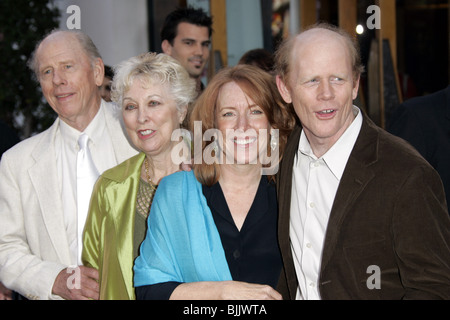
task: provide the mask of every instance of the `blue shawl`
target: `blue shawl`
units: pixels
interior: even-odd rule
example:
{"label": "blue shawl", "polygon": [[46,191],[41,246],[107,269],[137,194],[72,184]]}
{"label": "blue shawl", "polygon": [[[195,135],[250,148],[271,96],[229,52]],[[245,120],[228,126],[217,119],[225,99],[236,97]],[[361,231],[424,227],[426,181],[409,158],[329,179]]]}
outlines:
{"label": "blue shawl", "polygon": [[232,280],[219,234],[210,210],[202,191],[202,186],[195,177],[193,171],[188,172],[182,171],[173,174],[162,179],[155,194],[148,220],[148,227],[146,237],[140,248],[140,256],[136,259],[134,267],[134,287],[172,281],[177,282],[218,281]]}

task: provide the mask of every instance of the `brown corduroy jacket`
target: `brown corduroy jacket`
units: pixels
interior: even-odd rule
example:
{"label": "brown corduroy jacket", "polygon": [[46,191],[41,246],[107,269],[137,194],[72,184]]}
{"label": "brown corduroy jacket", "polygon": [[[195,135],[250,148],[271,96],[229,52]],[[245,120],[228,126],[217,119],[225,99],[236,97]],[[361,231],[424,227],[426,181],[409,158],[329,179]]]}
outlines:
{"label": "brown corduroy jacket", "polygon": [[[409,144],[378,127],[363,113],[363,122],[361,130],[348,161],[337,191],[330,215],[325,237],[318,285],[321,299],[450,299],[450,221],[442,183],[437,173]],[[291,251],[289,229],[293,162],[297,152],[302,127],[297,126],[290,136],[277,177],[277,184],[279,204],[279,240],[284,266],[278,289],[285,299],[295,299],[298,284]],[[375,285],[378,280],[379,290]]]}

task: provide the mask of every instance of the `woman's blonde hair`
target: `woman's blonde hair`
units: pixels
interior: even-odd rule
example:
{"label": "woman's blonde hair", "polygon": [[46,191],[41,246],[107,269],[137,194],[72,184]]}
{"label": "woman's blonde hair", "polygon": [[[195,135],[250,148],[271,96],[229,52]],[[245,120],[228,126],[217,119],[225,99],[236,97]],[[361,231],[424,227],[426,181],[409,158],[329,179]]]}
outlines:
{"label": "woman's blonde hair", "polygon": [[[263,110],[272,128],[279,130],[279,154],[281,155],[284,149],[288,136],[295,124],[295,119],[293,115],[293,111],[287,107],[277,89],[273,76],[257,67],[249,65],[236,65],[238,66],[222,69],[217,73],[207,86],[196,102],[191,114],[189,128],[194,132],[194,121],[201,121],[202,127],[202,138],[206,130],[217,128],[216,119],[217,104],[219,92],[224,85],[231,82],[235,82],[251,100]],[[193,165],[194,172],[198,180],[203,184],[210,186],[217,182],[220,176],[220,165],[216,163],[208,164],[204,161],[200,161],[202,163]],[[203,141],[201,150],[203,155],[203,150],[213,141]]]}
{"label": "woman's blonde hair", "polygon": [[181,66],[177,60],[163,53],[158,54],[154,53],[146,53],[128,59],[115,66],[114,71],[115,74],[113,78],[111,96],[112,100],[121,106],[123,101],[124,94],[129,90],[136,78],[149,84],[155,81],[162,83],[168,83],[170,92],[176,102],[178,111],[186,111],[188,105],[194,101],[197,95],[195,80],[191,78],[183,66]]}

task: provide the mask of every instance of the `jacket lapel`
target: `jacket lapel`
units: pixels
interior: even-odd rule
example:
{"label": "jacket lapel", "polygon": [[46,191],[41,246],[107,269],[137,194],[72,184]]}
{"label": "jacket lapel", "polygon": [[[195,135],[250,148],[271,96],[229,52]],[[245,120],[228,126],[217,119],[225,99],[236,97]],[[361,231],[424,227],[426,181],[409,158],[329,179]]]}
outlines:
{"label": "jacket lapel", "polygon": [[[133,283],[133,274],[131,271],[133,268],[133,256],[132,258],[134,235],[134,227],[136,207],[136,198],[138,191],[140,180],[140,170],[145,154],[142,152],[139,156],[132,159],[124,171],[120,171],[120,176],[108,176],[109,179],[113,179],[117,182],[114,186],[108,189],[108,197],[110,202],[114,208],[111,213],[114,225],[116,237],[116,244],[117,256],[125,283]],[[129,297],[134,296],[133,288],[127,287]]]}
{"label": "jacket lapel", "polygon": [[54,139],[60,122],[58,118],[47,133],[36,147],[31,154],[36,163],[29,169],[29,173],[32,185],[36,193],[43,219],[54,248],[58,256],[60,261],[69,265],[71,263],[69,246],[64,225],[63,208],[60,194],[56,161],[56,153],[54,143]]}
{"label": "jacket lapel", "polygon": [[279,207],[278,234],[279,243],[283,261],[288,293],[285,298],[295,299],[297,287],[297,279],[292,254],[290,242],[290,213],[292,186],[292,178],[294,161],[297,151],[302,128],[301,126],[296,126],[292,132],[288,140],[279,169],[277,176],[277,192]]}
{"label": "jacket lapel", "polygon": [[124,126],[122,117],[120,114],[120,109],[115,105],[111,103],[108,103],[102,100],[102,106],[101,110],[104,110],[104,113],[106,121],[106,127],[111,138],[114,149],[115,156],[118,164],[137,154],[138,152],[133,146],[126,133],[126,130]]}
{"label": "jacket lapel", "polygon": [[363,122],[361,130],[348,161],[338,188],[330,215],[324,243],[321,270],[326,267],[333,253],[339,236],[342,223],[353,204],[358,198],[375,175],[369,166],[373,163],[377,161],[378,154],[378,133],[370,119],[363,113]]}

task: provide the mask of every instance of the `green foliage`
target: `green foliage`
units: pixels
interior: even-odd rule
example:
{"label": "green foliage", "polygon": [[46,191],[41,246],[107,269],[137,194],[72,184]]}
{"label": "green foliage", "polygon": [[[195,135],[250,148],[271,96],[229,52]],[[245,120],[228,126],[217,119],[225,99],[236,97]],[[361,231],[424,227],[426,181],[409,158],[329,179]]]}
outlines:
{"label": "green foliage", "polygon": [[55,113],[43,98],[39,85],[33,78],[32,73],[27,66],[27,62],[35,46],[42,37],[59,25],[59,11],[52,0],[37,0],[33,1],[21,0],[0,0],[0,118],[16,128],[23,139],[44,130],[50,126],[56,117]]}

